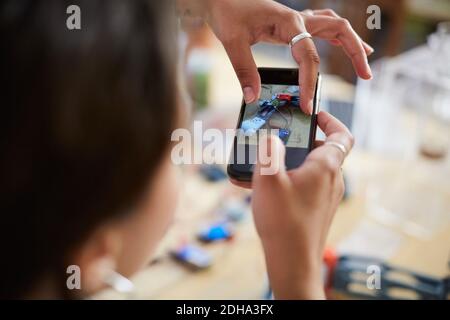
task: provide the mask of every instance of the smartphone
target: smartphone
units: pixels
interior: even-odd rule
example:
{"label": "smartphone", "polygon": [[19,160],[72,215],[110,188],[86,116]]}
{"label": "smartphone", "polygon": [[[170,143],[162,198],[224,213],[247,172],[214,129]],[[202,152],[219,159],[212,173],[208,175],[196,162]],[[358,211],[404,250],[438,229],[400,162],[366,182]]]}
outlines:
{"label": "smartphone", "polygon": [[257,158],[258,138],[258,132],[263,129],[272,134],[276,133],[286,146],[286,153],[285,164],[288,171],[300,166],[308,154],[312,150],[317,128],[317,116],[320,100],[321,76],[318,74],[313,102],[313,110],[312,115],[305,114],[300,108],[300,93],[301,89],[298,84],[298,69],[272,68],[258,68],[261,79],[262,86],[260,99],[248,105],[243,101],[241,108],[229,163],[227,167],[227,172],[230,178],[240,181],[251,181],[254,167]]}

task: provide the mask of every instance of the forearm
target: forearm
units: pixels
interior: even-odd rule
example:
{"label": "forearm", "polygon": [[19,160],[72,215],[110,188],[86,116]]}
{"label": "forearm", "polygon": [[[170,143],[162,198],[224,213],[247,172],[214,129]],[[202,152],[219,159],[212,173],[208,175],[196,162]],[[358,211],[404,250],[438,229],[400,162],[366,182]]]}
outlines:
{"label": "forearm", "polygon": [[302,250],[296,250],[295,246],[290,245],[289,248],[285,246],[264,243],[265,259],[270,282],[275,299],[296,299],[316,300],[325,299],[321,270],[321,262],[301,254]]}

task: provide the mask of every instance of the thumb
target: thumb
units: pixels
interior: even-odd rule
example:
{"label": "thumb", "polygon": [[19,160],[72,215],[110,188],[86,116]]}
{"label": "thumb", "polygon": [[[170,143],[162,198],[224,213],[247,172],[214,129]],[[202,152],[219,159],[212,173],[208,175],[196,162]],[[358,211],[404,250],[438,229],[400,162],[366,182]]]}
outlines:
{"label": "thumb", "polygon": [[273,184],[276,180],[286,176],[285,157],[285,147],[282,142],[277,136],[270,135],[266,137],[261,137],[258,149],[257,163],[254,170],[253,177],[253,186],[256,187],[266,184]]}
{"label": "thumb", "polygon": [[251,49],[248,43],[241,41],[234,41],[223,45],[224,46],[239,80],[243,91],[244,99],[247,104],[253,102],[259,98],[261,89],[260,78],[257,67],[252,55]]}

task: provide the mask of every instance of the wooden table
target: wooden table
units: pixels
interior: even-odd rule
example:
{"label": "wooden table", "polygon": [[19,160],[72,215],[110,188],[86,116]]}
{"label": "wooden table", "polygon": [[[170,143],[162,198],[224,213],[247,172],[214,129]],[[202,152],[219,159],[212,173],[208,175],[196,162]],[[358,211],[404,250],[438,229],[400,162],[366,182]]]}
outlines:
{"label": "wooden table", "polygon": [[[136,286],[135,298],[146,299],[261,299],[268,287],[262,250],[249,212],[247,218],[237,226],[236,237],[230,242],[203,245],[214,257],[214,265],[206,271],[192,272],[175,262],[167,255],[167,251],[183,239],[193,239],[200,225],[213,218],[213,212],[225,194],[233,198],[244,192],[234,188],[227,181],[215,184],[205,181],[193,171],[189,170],[184,173],[186,176],[184,190],[180,206],[180,215],[161,247],[157,261],[137,275],[133,280]],[[337,247],[363,223],[387,229],[399,235],[402,240],[392,256],[388,259],[390,263],[433,276],[443,277],[448,274],[448,263],[450,248],[450,226],[447,219],[429,239],[422,239],[405,234],[397,228],[384,225],[367,214],[367,188],[374,176],[389,179],[404,163],[384,160],[372,155],[355,152],[348,159],[344,168],[352,188],[351,196],[339,206],[330,234],[328,242],[330,246]],[[437,188],[435,192],[441,192],[448,212],[450,212],[450,188],[442,189]],[[99,298],[122,298],[124,297],[109,290],[99,295]],[[405,176],[405,185],[410,180]],[[404,198],[399,202],[406,202],[409,200]],[[430,170],[427,164],[423,170]],[[197,196],[201,191],[201,197]]]}

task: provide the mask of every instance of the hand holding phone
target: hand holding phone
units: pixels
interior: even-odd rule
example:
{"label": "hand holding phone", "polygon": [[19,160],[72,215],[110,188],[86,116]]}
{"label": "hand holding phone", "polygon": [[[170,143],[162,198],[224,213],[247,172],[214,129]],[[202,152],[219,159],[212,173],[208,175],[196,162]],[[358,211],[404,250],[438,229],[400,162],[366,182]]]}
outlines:
{"label": "hand holding phone", "polygon": [[[328,232],[336,210],[342,198],[344,191],[344,184],[341,169],[342,164],[348,152],[352,148],[353,139],[348,129],[337,119],[325,112],[320,112],[317,118],[319,127],[323,130],[327,137],[326,143],[320,142],[316,143],[317,147],[309,154],[301,166],[288,172],[282,165],[275,175],[261,175],[262,164],[258,163],[255,167],[252,184],[253,188],[252,201],[252,208],[256,229],[261,239],[265,255],[270,282],[276,299],[324,299],[321,270],[323,253]],[[274,161],[279,164],[283,163],[286,148],[278,137],[268,136],[269,144]],[[346,151],[345,153],[336,146],[342,146]]]}
{"label": "hand holding phone", "polygon": [[317,126],[316,120],[319,104],[321,78],[318,74],[312,114],[305,114],[300,108],[301,89],[298,85],[298,69],[258,68],[262,82],[261,96],[258,101],[248,104],[243,101],[239,118],[236,135],[230,160],[227,170],[230,177],[235,180],[242,181],[251,181],[254,167],[258,152],[258,144],[262,133],[276,135],[282,140],[286,147],[285,164],[288,170],[299,167],[312,149]]}

